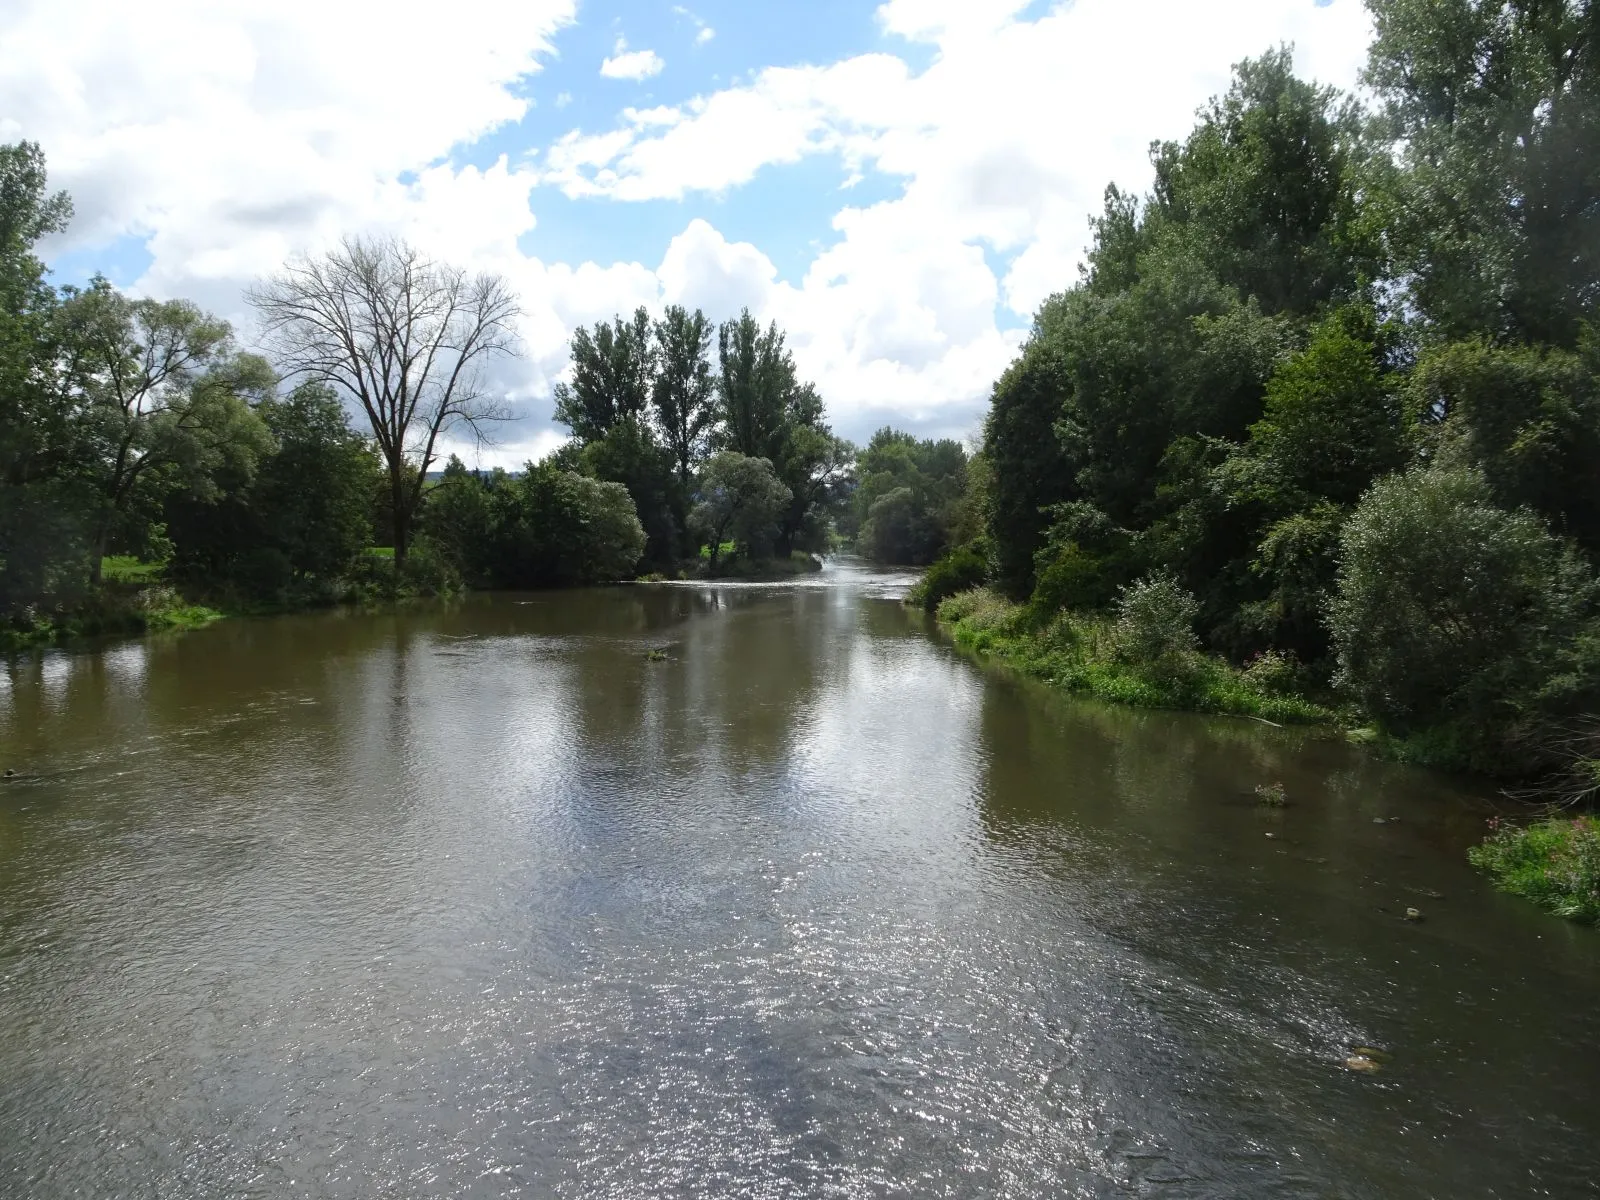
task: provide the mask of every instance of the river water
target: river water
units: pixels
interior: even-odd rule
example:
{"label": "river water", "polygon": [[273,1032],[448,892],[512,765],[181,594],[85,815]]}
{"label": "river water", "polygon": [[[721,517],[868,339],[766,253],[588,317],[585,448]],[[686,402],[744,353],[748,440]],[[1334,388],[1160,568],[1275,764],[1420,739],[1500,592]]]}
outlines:
{"label": "river water", "polygon": [[[1071,700],[968,659],[895,601],[907,580],[842,566],[790,586],[659,586],[473,599],[397,615],[326,614],[221,624],[193,634],[12,660],[0,681],[0,823],[0,1197],[1576,1197],[1600,1195],[1600,938],[1490,891],[1461,858],[1483,827],[1487,796],[1442,777],[1379,763],[1333,740],[1241,721],[1118,710]],[[1388,1053],[1376,1074],[1345,1068],[1355,1045]],[[1262,808],[1252,791],[1282,782],[1289,807]]]}

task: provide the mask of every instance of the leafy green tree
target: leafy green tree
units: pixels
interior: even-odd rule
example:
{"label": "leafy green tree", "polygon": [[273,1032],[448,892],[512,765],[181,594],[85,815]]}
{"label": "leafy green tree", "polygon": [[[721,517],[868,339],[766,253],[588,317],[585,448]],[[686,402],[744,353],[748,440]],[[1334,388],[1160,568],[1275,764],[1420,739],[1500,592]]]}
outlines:
{"label": "leafy green tree", "polygon": [[371,496],[384,482],[381,464],[367,441],[353,430],[335,392],[323,385],[305,382],[285,397],[268,397],[255,408],[273,438],[273,447],[253,469],[218,472],[207,494],[179,488],[165,497],[163,526],[172,546],[169,573],[207,591],[225,586],[252,600],[328,600],[372,537]]}
{"label": "leafy green tree", "polygon": [[346,411],[333,390],[322,384],[304,383],[282,398],[269,398],[256,409],[276,442],[276,451],[262,461],[250,498],[268,539],[283,553],[295,577],[334,580],[346,570],[352,559],[372,543],[369,497],[382,480],[382,466],[369,441],[351,428]]}
{"label": "leafy green tree", "polygon": [[1480,468],[1501,504],[1508,507],[1526,506],[1540,513],[1558,531],[1579,541],[1591,554],[1600,550],[1600,369],[1594,358],[1550,347],[1496,345],[1481,338],[1430,346],[1423,354],[1411,376],[1409,390],[1415,416],[1427,432],[1432,454],[1450,453]]}
{"label": "leafy green tree", "polygon": [[691,527],[708,541],[711,569],[716,570],[722,544],[730,539],[748,556],[758,557],[770,546],[782,514],[792,498],[790,490],[777,479],[770,461],[726,450],[713,456],[705,466],[699,500],[690,516]]}
{"label": "leafy green tree", "polygon": [[950,544],[962,515],[962,501],[967,485],[967,455],[959,443],[949,440],[922,440],[887,427],[879,430],[856,459],[857,483],[852,496],[858,527],[857,546],[869,557],[884,563],[924,565],[933,561]]}
{"label": "leafy green tree", "polygon": [[511,574],[501,560],[506,552],[500,542],[510,518],[514,520],[515,499],[511,494],[514,483],[507,473],[498,469],[484,476],[467,468],[457,455],[451,455],[438,483],[430,496],[422,531],[469,587],[492,587]]}
{"label": "leafy green tree", "polygon": [[826,423],[823,402],[812,385],[800,381],[782,332],[772,323],[764,331],[747,309],[739,318],[719,326],[718,402],[721,425],[714,444],[750,458],[767,458],[790,495],[787,508],[779,517],[775,549],[785,558],[799,544],[820,549],[823,534],[821,514],[847,483],[851,456],[848,444],[835,437]]}
{"label": "leafy green tree", "polygon": [[1077,498],[1073,468],[1056,438],[1055,429],[1068,388],[1068,369],[1060,345],[1062,327],[1073,319],[1071,309],[1085,302],[1073,293],[1050,298],[1035,318],[1032,331],[1018,358],[1006,369],[994,387],[984,433],[985,451],[992,465],[984,523],[991,550],[991,575],[997,588],[1014,597],[1024,597],[1033,590],[1035,555],[1042,546],[1048,519],[1043,515],[1050,505]]}
{"label": "leafy green tree", "polygon": [[708,354],[715,327],[698,308],[691,314],[680,306],[669,306],[654,327],[656,370],[651,392],[656,419],[676,466],[680,488],[686,495],[692,486],[694,470],[704,455],[706,442],[716,420],[716,387]]}
{"label": "leafy green tree", "polygon": [[527,528],[537,531],[533,555],[539,580],[560,584],[590,584],[630,578],[645,549],[646,537],[628,492],[622,485],[542,467],[530,467],[521,481]]}
{"label": "leafy green tree", "polygon": [[1301,498],[1326,500],[1343,505],[1354,504],[1376,477],[1401,467],[1407,451],[1400,408],[1393,384],[1386,379],[1375,333],[1361,329],[1362,315],[1339,312],[1317,327],[1305,349],[1286,360],[1267,384],[1263,418],[1250,427],[1247,452],[1262,464],[1265,485],[1278,493],[1272,498],[1289,508],[1302,507]]}
{"label": "leafy green tree", "polygon": [[82,477],[85,446],[78,427],[76,401],[57,368],[62,352],[58,299],[33,248],[40,237],[64,229],[73,211],[66,193],[48,194],[44,155],[36,143],[0,144],[0,610],[74,593],[86,580],[86,531],[94,500]]}
{"label": "leafy green tree", "polygon": [[720,375],[717,380],[721,427],[718,440],[720,448],[775,463],[781,459],[790,425],[790,411],[800,387],[784,337],[773,323],[764,331],[747,309],[737,319],[721,324],[718,333]]}
{"label": "leafy green tree", "polygon": [[215,475],[228,472],[248,478],[271,445],[270,434],[250,403],[269,394],[276,380],[264,359],[235,351],[229,326],[185,301],[131,300],[98,278],[87,290],[69,292],[60,313],[71,358],[65,371],[79,408],[88,453],[86,467],[96,500],[89,541],[91,581],[100,582],[100,563],[118,523],[136,503],[140,489],[185,488],[204,497],[216,491]]}
{"label": "leafy green tree", "polygon": [[453,458],[430,501],[425,528],[426,538],[474,586],[509,588],[542,588],[602,583],[630,577],[645,547],[645,534],[626,489],[619,483],[602,481],[567,469],[552,461],[529,465],[519,477],[501,471],[471,472]]}
{"label": "leafy green tree", "polygon": [[611,324],[597,323],[591,332],[579,326],[571,341],[572,379],[555,387],[556,418],[568,426],[583,445],[603,438],[622,421],[646,419],[656,384],[656,353],[648,311],[639,307],[628,322],[618,316]]}
{"label": "leafy green tree", "polygon": [[1384,103],[1404,169],[1395,182],[1396,206],[1388,232],[1418,309],[1448,337],[1459,338],[1481,333],[1573,348],[1583,323],[1595,317],[1600,271],[1600,8],[1588,0],[1368,0],[1377,35],[1370,52],[1367,80]]}
{"label": "leafy green tree", "polygon": [[1156,176],[1153,205],[1162,233],[1182,233],[1221,282],[1254,299],[1265,313],[1305,313],[1352,294],[1361,275],[1372,276],[1378,264],[1378,244],[1361,222],[1358,193],[1368,155],[1359,110],[1333,89],[1306,83],[1293,76],[1291,51],[1285,47],[1237,65],[1230,90],[1203,110],[1199,124],[1182,145],[1170,141],[1151,148]]}
{"label": "leafy green tree", "polygon": [[646,534],[645,561],[653,566],[667,567],[679,558],[687,522],[688,497],[675,472],[671,450],[659,443],[645,418],[630,415],[616,422],[604,435],[584,445],[578,458],[582,472],[601,480],[622,484],[627,489]]}
{"label": "leafy green tree", "polygon": [[1480,734],[1516,718],[1545,693],[1593,684],[1571,678],[1577,634],[1594,609],[1595,583],[1592,571],[1526,511],[1509,512],[1496,506],[1489,485],[1476,470],[1416,469],[1378,481],[1343,529],[1337,594],[1329,611],[1341,682],[1385,727],[1403,733],[1448,722],[1462,722]]}

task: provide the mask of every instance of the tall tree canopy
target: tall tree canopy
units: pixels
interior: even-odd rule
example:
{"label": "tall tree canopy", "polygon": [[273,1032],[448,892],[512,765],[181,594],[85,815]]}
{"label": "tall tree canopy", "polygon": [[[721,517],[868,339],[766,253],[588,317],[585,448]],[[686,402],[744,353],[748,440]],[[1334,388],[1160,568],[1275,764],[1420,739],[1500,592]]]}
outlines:
{"label": "tall tree canopy", "polygon": [[489,424],[511,415],[488,384],[483,368],[494,358],[515,353],[518,303],[504,278],[489,273],[474,274],[434,260],[404,242],[394,238],[351,238],[324,255],[296,259],[247,294],[283,373],[327,382],[364,412],[389,474],[396,563],[403,564],[428,473],[439,454],[441,436],[459,429],[483,439]]}

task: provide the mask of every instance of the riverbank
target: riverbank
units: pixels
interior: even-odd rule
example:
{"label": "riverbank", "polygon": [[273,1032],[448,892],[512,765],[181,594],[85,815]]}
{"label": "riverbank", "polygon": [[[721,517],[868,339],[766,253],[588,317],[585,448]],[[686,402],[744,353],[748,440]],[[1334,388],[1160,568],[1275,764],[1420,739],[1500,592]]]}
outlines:
{"label": "riverbank", "polygon": [[[1172,649],[1145,657],[1129,651],[1128,640],[1108,618],[1062,612],[1041,628],[1031,618],[1027,606],[1011,603],[987,589],[975,588],[954,595],[937,604],[936,617],[959,646],[1062,689],[1128,706],[1248,717],[1277,724],[1325,725],[1388,760],[1413,765],[1461,768],[1444,750],[1449,739],[1434,734],[1399,740],[1351,720],[1352,713],[1305,697],[1298,689],[1305,685],[1293,663],[1277,655],[1262,655],[1244,670],[1194,649]],[[1523,822],[1496,820],[1484,842],[1470,851],[1470,861],[1502,890],[1531,901],[1555,915],[1585,923],[1600,922],[1600,817],[1580,815],[1549,816],[1541,809]],[[1600,763],[1591,764],[1600,787]]]}
{"label": "riverbank", "polygon": [[48,610],[27,610],[12,614],[0,631],[0,652],[9,652],[87,639],[109,637],[136,637],[151,633],[174,632],[204,627],[228,615],[218,608],[190,602],[174,589],[160,584],[146,587],[107,587],[91,600],[70,609]]}
{"label": "riverbank", "polygon": [[1032,622],[1027,606],[1009,602],[988,589],[976,588],[951,596],[937,605],[936,617],[961,647],[1004,662],[1026,674],[1069,691],[1137,707],[1245,716],[1280,724],[1336,724],[1336,712],[1295,692],[1298,670],[1282,656],[1264,655],[1243,671],[1195,649],[1167,646],[1143,656],[1119,638],[1115,624],[1107,618],[1062,612],[1041,628]]}

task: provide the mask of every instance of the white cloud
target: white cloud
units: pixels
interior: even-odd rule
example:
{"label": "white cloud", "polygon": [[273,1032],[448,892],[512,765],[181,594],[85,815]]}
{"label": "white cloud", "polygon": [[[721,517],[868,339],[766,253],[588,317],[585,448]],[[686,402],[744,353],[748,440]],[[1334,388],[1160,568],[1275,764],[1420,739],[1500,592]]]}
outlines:
{"label": "white cloud", "polygon": [[866,54],[821,67],[769,67],[745,83],[682,103],[656,125],[632,118],[617,131],[568,135],[544,162],[545,178],[571,196],[636,201],[725,193],[766,170],[818,155],[838,155],[849,187],[873,171],[900,179],[899,195],[864,208],[845,208],[833,221],[837,236],[795,286],[775,282],[770,262],[752,246],[740,257],[708,225],[675,240],[660,274],[775,315],[788,328],[801,363],[818,378],[837,418],[858,435],[869,412],[969,426],[990,384],[1016,349],[1015,323],[1074,278],[1107,182],[1142,192],[1149,182],[1148,145],[1153,138],[1181,138],[1192,126],[1195,109],[1227,86],[1231,64],[1287,40],[1298,44],[1298,70],[1327,82],[1353,87],[1370,35],[1369,19],[1355,0],[1241,0],[1222,8],[1178,0],[1076,0],[1030,22],[1016,19],[1026,0],[891,0],[877,10],[885,32],[935,45],[935,61],[919,75],[893,54]]}
{"label": "white cloud", "polygon": [[599,71],[603,77],[620,80],[641,81],[659,74],[666,64],[653,50],[628,51],[625,39],[618,38],[612,56],[604,59]]}
{"label": "white cloud", "polygon": [[702,17],[682,5],[674,5],[671,11],[674,15],[694,26],[696,30],[694,41],[696,45],[704,45],[715,38],[715,30]]}

